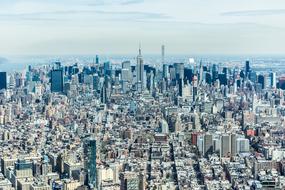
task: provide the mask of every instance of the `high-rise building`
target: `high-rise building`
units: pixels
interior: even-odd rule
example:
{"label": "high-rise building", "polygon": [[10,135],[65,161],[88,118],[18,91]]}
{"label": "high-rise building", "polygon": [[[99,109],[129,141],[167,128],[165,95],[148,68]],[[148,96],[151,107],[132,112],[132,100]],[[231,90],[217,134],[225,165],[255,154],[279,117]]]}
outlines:
{"label": "high-rise building", "polygon": [[202,61],[200,62],[199,71],[199,83],[202,83],[203,79],[203,70]]}
{"label": "high-rise building", "polygon": [[147,72],[146,79],[147,79],[146,82],[146,86],[149,92],[152,92],[154,85],[154,74],[153,70],[150,70],[150,72]]}
{"label": "high-rise building", "polygon": [[220,82],[220,85],[222,85],[226,86],[227,84],[227,77],[225,73],[220,73],[222,74],[218,74],[218,78]]}
{"label": "high-rise building", "polygon": [[204,136],[200,134],[198,134],[197,137],[197,145],[198,149],[202,156],[203,154],[204,156]]}
{"label": "high-rise building", "polygon": [[197,100],[196,99],[196,97],[198,93],[198,78],[196,74],[195,76],[194,74],[192,83],[193,89],[193,101]]}
{"label": "high-rise building", "polygon": [[122,74],[121,72],[122,76],[122,80],[125,81],[131,82],[132,80],[131,64],[130,61],[124,61],[122,64]]}
{"label": "high-rise building", "polygon": [[107,62],[104,62],[104,72],[103,70],[104,74],[105,75],[110,75],[111,71],[111,64],[108,60]]}
{"label": "high-rise building", "polygon": [[129,91],[129,87],[132,81],[132,76],[131,65],[130,61],[125,61],[123,62],[122,63],[121,76],[121,80],[122,92],[125,93],[128,91]]}
{"label": "high-rise building", "polygon": [[279,76],[279,87],[280,89],[285,90],[285,76],[281,76],[280,78]]}
{"label": "high-rise building", "polygon": [[137,64],[136,69],[137,73],[136,78],[137,76],[137,90],[140,92],[142,92],[144,85],[144,68],[143,59],[141,53],[141,48],[139,48],[139,55],[137,57]]}
{"label": "high-rise building", "polygon": [[58,70],[52,70],[51,73],[51,92],[63,92],[63,71],[60,69],[56,69]]}
{"label": "high-rise building", "polygon": [[257,75],[255,71],[251,71],[249,74],[249,76],[248,76],[251,82],[252,81],[254,83],[255,83],[257,79]]}
{"label": "high-rise building", "polygon": [[91,188],[95,188],[97,187],[97,183],[96,158],[96,150],[97,152],[96,144],[96,140],[92,138],[91,138],[87,140],[86,141],[84,145],[85,163],[85,169],[87,170],[87,174],[88,184]]}
{"label": "high-rise building", "polygon": [[193,73],[193,69],[189,68],[186,68],[185,66],[184,71],[184,78],[190,83],[191,83],[194,75]]}
{"label": "high-rise building", "polygon": [[61,62],[59,61],[57,61],[53,64],[55,64],[55,69],[61,69]]}
{"label": "high-rise building", "polygon": [[250,62],[248,61],[246,61],[245,70],[245,74],[247,78],[250,71]]}
{"label": "high-rise building", "polygon": [[99,57],[100,56],[96,55],[96,64],[99,64]]}
{"label": "high-rise building", "polygon": [[179,95],[180,96],[182,97],[182,93],[184,84],[182,79],[178,79],[178,83]]}
{"label": "high-rise building", "polygon": [[196,110],[194,110],[194,122],[193,122],[195,130],[197,131],[201,130],[201,126],[200,117],[198,113],[197,114]]}
{"label": "high-rise building", "polygon": [[237,141],[237,153],[245,153],[249,152],[249,146],[250,148],[249,141],[250,140],[243,138],[238,138]]}
{"label": "high-rise building", "polygon": [[105,104],[107,101],[107,89],[105,88],[107,88],[105,84],[104,84],[101,89],[100,93],[100,97],[101,103]]}
{"label": "high-rise building", "polygon": [[226,157],[230,156],[231,150],[230,151],[231,147],[230,142],[231,142],[230,140],[230,136],[227,134],[223,135],[221,137],[221,143],[220,156],[222,157]]}
{"label": "high-rise building", "polygon": [[162,45],[161,50],[162,61],[162,65],[166,64],[165,63],[165,47],[166,46]]}
{"label": "high-rise building", "polygon": [[122,81],[126,81],[130,82],[131,81],[130,77],[131,79],[130,70],[128,69],[123,68],[121,71],[121,77]]}
{"label": "high-rise building", "polygon": [[212,69],[212,81],[215,82],[218,77],[218,66],[215,64],[213,64]]}
{"label": "high-rise building", "polygon": [[231,136],[231,155],[234,156],[237,154],[236,146],[237,142],[236,144],[237,135],[235,134],[231,134],[230,138]]}
{"label": "high-rise building", "polygon": [[213,135],[211,134],[205,134],[204,139],[204,156],[206,157],[211,154],[213,153]]}
{"label": "high-rise building", "polygon": [[184,79],[184,63],[174,63],[175,72],[176,76],[175,75],[177,81],[179,79]]}
{"label": "high-rise building", "polygon": [[262,89],[264,89],[266,85],[266,77],[264,75],[260,74],[259,76],[258,74],[258,83],[261,84]]}
{"label": "high-rise building", "polygon": [[210,72],[206,72],[205,76],[205,80],[207,84],[211,84],[212,82],[212,77]]}
{"label": "high-rise building", "polygon": [[276,88],[276,82],[277,84],[276,79],[276,74],[277,73],[274,72],[270,73],[270,84],[271,88]]}
{"label": "high-rise building", "polygon": [[123,62],[122,63],[122,68],[125,69],[131,69],[131,62],[129,61],[125,61]]}
{"label": "high-rise building", "polygon": [[7,89],[7,76],[6,72],[0,72],[0,90],[3,89]]}
{"label": "high-rise building", "polygon": [[138,173],[132,172],[125,172],[120,174],[120,179],[121,183],[120,188],[122,190],[140,190],[140,179],[138,175],[136,174]]}
{"label": "high-rise building", "polygon": [[169,66],[167,64],[163,64],[163,78],[168,79],[169,77]]}
{"label": "high-rise building", "polygon": [[170,133],[169,132],[169,127],[167,122],[163,119],[162,119],[159,124],[160,126],[160,132],[166,134]]}
{"label": "high-rise building", "polygon": [[100,78],[97,73],[93,75],[93,90],[98,91],[100,89],[99,86]]}

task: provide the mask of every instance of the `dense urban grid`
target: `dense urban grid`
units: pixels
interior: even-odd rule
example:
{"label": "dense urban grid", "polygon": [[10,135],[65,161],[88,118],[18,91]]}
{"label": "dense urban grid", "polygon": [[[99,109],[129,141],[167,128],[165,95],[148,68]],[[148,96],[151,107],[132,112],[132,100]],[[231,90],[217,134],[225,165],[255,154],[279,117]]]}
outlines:
{"label": "dense urban grid", "polygon": [[25,72],[0,72],[0,157],[1,161],[0,178],[0,189],[7,190],[58,190],[94,189],[103,190],[169,190],[205,189],[209,190],[234,189],[254,190],[259,189],[285,189],[285,156],[284,121],[285,112],[284,101],[285,77],[275,72],[259,73],[252,68],[250,61],[244,60],[244,67],[206,63],[194,60],[187,63],[166,63],[164,56],[165,47],[162,45],[161,66],[146,65],[140,49],[135,63],[124,60],[119,68],[110,62],[100,62],[98,55],[93,63],[83,65],[78,63],[68,64],[61,62],[39,66],[29,66]]}

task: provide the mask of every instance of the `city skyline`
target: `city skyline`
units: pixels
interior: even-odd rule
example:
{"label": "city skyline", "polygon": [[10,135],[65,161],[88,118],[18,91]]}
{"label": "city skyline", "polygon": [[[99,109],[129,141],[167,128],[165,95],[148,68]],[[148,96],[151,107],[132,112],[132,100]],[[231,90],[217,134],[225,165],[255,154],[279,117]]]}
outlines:
{"label": "city skyline", "polygon": [[231,190],[285,190],[285,32],[285,5],[284,0],[242,0],[236,1],[220,0],[58,0],[1,0],[0,5],[0,182],[0,190]]}
{"label": "city skyline", "polygon": [[89,0],[77,1],[68,1],[64,0],[59,2],[54,0],[42,1],[29,0],[25,1],[18,0],[8,1],[1,1],[0,26],[1,32],[0,39],[3,44],[0,49],[1,55],[34,54],[42,54],[46,55],[53,54],[92,54],[96,53],[119,54],[131,54],[135,55],[138,44],[141,43],[145,54],[159,53],[159,46],[164,43],[167,47],[167,54],[222,54],[231,55],[254,54],[282,54],[285,49],[283,45],[285,41],[284,28],[285,9],[281,9],[285,2],[278,0],[270,1],[260,0],[231,2],[223,0],[213,2],[208,0],[204,1],[184,0],[178,3],[170,0],[165,1],[159,0],[152,1],[148,0],[119,0],[115,1],[105,0],[93,1]]}

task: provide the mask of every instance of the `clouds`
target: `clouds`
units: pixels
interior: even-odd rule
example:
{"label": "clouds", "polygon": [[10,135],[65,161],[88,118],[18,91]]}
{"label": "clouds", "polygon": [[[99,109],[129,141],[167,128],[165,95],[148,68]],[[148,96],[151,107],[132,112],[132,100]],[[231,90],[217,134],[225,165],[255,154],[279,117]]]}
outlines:
{"label": "clouds", "polygon": [[[128,22],[135,21],[147,21],[164,20],[172,18],[166,14],[146,11],[126,9],[109,9],[108,6],[124,6],[122,7],[143,3],[145,0],[99,0],[94,3],[89,3],[89,1],[83,1],[75,6],[67,6],[61,7],[59,3],[58,7],[54,8],[54,2],[50,1],[46,9],[41,9],[42,5],[38,6],[38,2],[34,4],[31,2],[27,3],[32,7],[34,7],[34,9],[27,8],[27,10],[25,10],[26,5],[21,3],[19,4],[15,3],[15,10],[6,13],[0,12],[0,22],[15,21],[35,21],[33,22],[42,21],[58,21],[73,22],[82,21],[88,24],[88,21],[128,21]],[[39,7],[39,9],[36,8]]]}
{"label": "clouds", "polygon": [[220,15],[227,16],[267,16],[276,15],[280,15],[284,14],[285,16],[285,9],[269,9],[265,10],[253,10],[237,11],[225,12]]}
{"label": "clouds", "polygon": [[145,52],[154,53],[162,43],[166,44],[170,53],[244,53],[285,52],[285,35],[284,31],[285,10],[279,8],[284,6],[284,0],[241,0],[237,1],[219,0],[214,1],[210,0],[198,1],[194,0],[83,0],[3,0],[0,3],[0,52],[4,53],[53,54],[61,53],[66,54],[80,54],[96,52],[101,53],[136,53],[137,44],[141,41]]}
{"label": "clouds", "polygon": [[112,11],[90,10],[67,10],[65,11],[42,12],[27,13],[15,14],[0,14],[0,21],[6,21],[4,22],[11,21],[78,21],[82,20],[85,22],[88,20],[96,19],[97,21],[101,20],[102,21],[123,21],[127,20],[128,22],[133,21],[151,21],[168,19],[172,17],[162,14],[158,13],[133,11],[124,11],[126,12],[118,11]]}
{"label": "clouds", "polygon": [[144,0],[100,0],[93,2],[87,5],[92,6],[96,6],[111,5],[129,5],[140,4],[144,2]]}

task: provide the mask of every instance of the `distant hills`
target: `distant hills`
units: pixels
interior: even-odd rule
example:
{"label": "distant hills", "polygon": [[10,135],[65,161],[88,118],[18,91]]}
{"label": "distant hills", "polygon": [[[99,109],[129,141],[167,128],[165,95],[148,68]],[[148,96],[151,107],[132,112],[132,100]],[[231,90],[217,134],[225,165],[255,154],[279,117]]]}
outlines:
{"label": "distant hills", "polygon": [[10,62],[5,58],[3,57],[0,57],[0,65]]}

